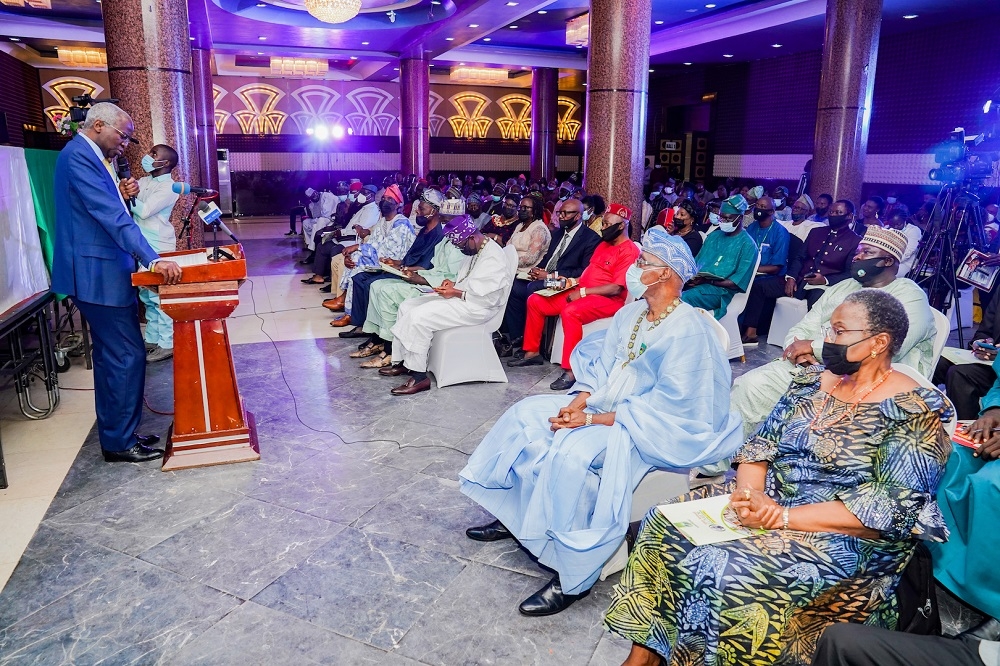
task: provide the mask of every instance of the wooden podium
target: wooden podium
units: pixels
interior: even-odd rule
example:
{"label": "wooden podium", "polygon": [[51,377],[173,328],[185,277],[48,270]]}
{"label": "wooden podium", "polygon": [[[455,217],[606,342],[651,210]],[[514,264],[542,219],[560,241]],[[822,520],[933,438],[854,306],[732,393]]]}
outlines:
{"label": "wooden podium", "polygon": [[162,309],[174,320],[174,422],[168,434],[166,451],[162,467],[163,471],[258,460],[260,456],[253,414],[246,411],[239,391],[225,319],[232,314],[239,302],[238,288],[246,276],[246,263],[242,245],[222,246],[234,259],[223,258],[217,262],[204,260],[210,249],[185,250],[160,255],[178,261],[182,267],[182,279],[177,285],[165,285],[161,274],[145,271],[132,274],[132,285],[158,290]]}

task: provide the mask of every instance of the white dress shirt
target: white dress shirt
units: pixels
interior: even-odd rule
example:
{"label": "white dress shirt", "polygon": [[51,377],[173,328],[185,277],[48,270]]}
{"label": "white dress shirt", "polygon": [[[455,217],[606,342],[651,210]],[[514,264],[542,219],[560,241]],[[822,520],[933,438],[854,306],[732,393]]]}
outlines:
{"label": "white dress shirt", "polygon": [[136,197],[136,204],[132,210],[133,217],[148,242],[157,253],[171,252],[176,250],[176,239],[174,229],[170,221],[170,215],[180,195],[172,191],[173,180],[169,173],[157,177],[145,176],[138,181],[139,193]]}

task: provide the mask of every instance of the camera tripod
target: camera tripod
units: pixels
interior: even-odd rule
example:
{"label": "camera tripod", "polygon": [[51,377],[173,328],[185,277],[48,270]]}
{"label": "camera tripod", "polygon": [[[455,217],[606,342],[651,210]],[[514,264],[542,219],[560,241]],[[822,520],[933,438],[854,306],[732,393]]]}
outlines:
{"label": "camera tripod", "polygon": [[[987,246],[979,197],[962,183],[952,183],[942,187],[929,219],[929,225],[922,238],[918,250],[917,258],[908,276],[927,292],[930,305],[944,313],[959,300],[959,289],[956,275],[958,267],[970,248],[986,252]],[[963,323],[961,319],[961,308],[955,308],[959,347],[964,348]]]}

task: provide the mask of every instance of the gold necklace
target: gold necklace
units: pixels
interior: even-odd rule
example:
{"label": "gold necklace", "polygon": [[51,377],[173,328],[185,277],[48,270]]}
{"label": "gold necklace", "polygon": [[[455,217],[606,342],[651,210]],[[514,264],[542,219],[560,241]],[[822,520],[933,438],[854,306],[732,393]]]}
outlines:
{"label": "gold necklace", "polygon": [[[638,353],[634,352],[635,343],[643,321],[651,311],[647,308],[639,317],[632,331],[629,342],[627,346],[628,352],[628,359],[622,365],[623,368],[640,356],[646,351],[647,347],[645,343],[641,343]],[[661,324],[668,315],[672,313],[681,302],[681,298],[675,298],[671,305],[666,308],[649,327],[646,332],[651,331]]]}
{"label": "gold necklace", "polygon": [[847,376],[843,376],[824,399],[819,410],[815,414],[809,425],[811,431],[816,432],[833,426],[841,422],[846,415],[852,424],[855,418],[858,405],[885,381],[893,371],[891,367],[886,373],[870,385],[863,395],[856,401],[849,403],[850,399],[860,391],[853,392],[844,402],[848,404],[843,413],[832,420],[828,420],[826,413],[827,406],[834,393],[842,384]]}

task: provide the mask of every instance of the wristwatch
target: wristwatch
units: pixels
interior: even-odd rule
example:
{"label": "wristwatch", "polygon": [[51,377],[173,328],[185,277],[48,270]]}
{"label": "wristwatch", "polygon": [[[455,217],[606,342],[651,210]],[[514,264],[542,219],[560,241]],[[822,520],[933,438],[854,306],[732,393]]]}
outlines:
{"label": "wristwatch", "polygon": [[782,520],[783,522],[781,530],[787,530],[789,526],[789,515],[790,507],[784,507],[782,514]]}
{"label": "wristwatch", "polygon": [[581,287],[579,291],[579,295],[582,297],[585,297],[586,295],[586,289],[585,287]]}

